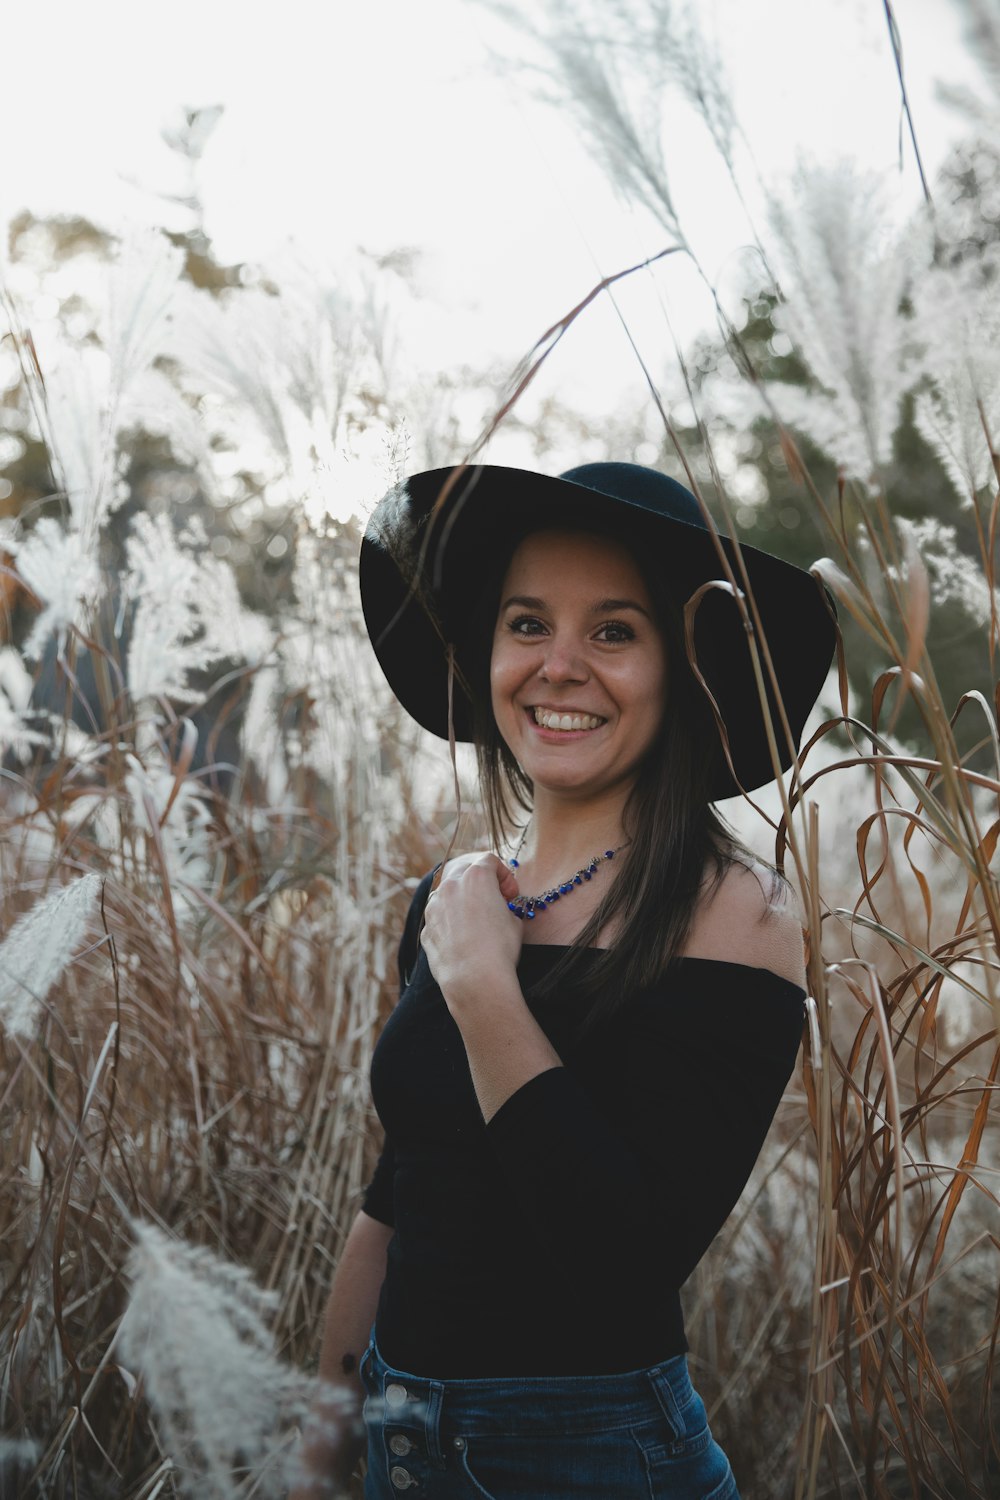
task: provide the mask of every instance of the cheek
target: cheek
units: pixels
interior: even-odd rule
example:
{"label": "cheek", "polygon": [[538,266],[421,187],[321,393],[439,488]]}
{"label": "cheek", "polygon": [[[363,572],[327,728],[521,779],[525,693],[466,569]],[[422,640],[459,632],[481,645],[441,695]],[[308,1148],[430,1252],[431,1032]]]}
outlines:
{"label": "cheek", "polygon": [[646,703],[651,736],[657,732],[661,724],[667,706],[669,687],[669,673],[665,662],[659,662],[646,676],[642,700]]}
{"label": "cheek", "polygon": [[491,698],[494,715],[498,722],[503,714],[510,709],[510,695],[515,685],[514,665],[511,661],[509,654],[504,649],[504,643],[498,640],[494,643],[490,666],[490,684]]}

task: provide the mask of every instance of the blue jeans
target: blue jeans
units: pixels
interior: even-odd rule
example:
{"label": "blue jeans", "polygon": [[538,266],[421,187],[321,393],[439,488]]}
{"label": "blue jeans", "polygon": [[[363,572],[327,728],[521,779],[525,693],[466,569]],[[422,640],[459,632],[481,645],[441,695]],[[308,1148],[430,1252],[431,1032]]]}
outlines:
{"label": "blue jeans", "polygon": [[364,1412],[368,1433],[368,1471],[363,1495],[369,1500],[510,1500],[687,1500],[740,1500],[729,1462],[708,1428],[704,1404],[691,1385],[685,1356],[675,1356],[652,1368],[618,1375],[447,1380],[426,1379],[387,1366],[373,1335],[359,1367],[366,1394]]}

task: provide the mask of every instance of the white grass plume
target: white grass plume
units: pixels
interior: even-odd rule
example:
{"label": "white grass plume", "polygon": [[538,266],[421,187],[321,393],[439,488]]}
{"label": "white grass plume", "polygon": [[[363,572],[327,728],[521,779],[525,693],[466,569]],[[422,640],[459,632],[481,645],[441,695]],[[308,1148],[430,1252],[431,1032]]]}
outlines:
{"label": "white grass plume", "polygon": [[[533,66],[551,103],[564,103],[573,111],[612,182],[625,199],[641,202],[678,242],[683,240],[662,149],[661,110],[670,53],[666,32],[670,23],[670,7],[662,4],[636,6],[631,0],[610,0],[605,6],[566,0],[547,0],[533,8],[498,0],[486,0],[487,7],[535,41],[542,60]],[[640,42],[649,31],[656,31],[656,45],[641,48]],[[518,68],[526,66],[523,55],[518,57]]]}
{"label": "white grass plume", "polygon": [[[125,789],[132,804],[136,828],[142,831],[140,847],[146,868],[156,869],[162,859],[165,869],[161,873],[170,883],[175,911],[181,917],[193,916],[197,906],[196,900],[182,888],[188,885],[199,891],[212,888],[219,855],[212,836],[212,812],[204,785],[190,774],[177,783],[175,770],[161,753],[146,751],[144,763],[130,753],[125,754]],[[158,834],[158,852],[153,849],[153,825]]]}
{"label": "white grass plume", "polygon": [[39,350],[44,381],[39,409],[43,419],[42,436],[48,451],[56,481],[66,493],[73,531],[83,536],[85,549],[92,549],[102,518],[126,497],[116,462],[115,425],[113,414],[113,373],[107,351],[96,347],[76,348],[64,340],[43,339]]}
{"label": "white grass plume", "polygon": [[209,664],[214,654],[203,644],[198,562],[191,549],[177,543],[168,515],[152,517],[144,513],[137,515],[126,548],[128,569],[124,584],[126,596],[137,604],[128,654],[127,675],[130,693],[135,702],[160,695],[189,699],[188,674]]}
{"label": "white grass plume", "polygon": [[[326,549],[319,538],[306,532],[298,541],[293,577],[295,607],[280,619],[280,637],[275,656],[279,672],[263,674],[251,717],[259,725],[264,715],[279,723],[280,705],[303,693],[308,697],[310,713],[296,737],[285,736],[285,765],[308,765],[330,786],[344,784],[346,768],[356,764],[362,746],[377,754],[387,701],[385,685],[365,638],[358,597],[341,570],[331,573]],[[260,744],[255,744],[243,726],[244,753],[271,779],[264,758],[265,746],[274,745],[271,734]],[[383,778],[376,795],[380,797],[392,778]]]}
{"label": "white grass plume", "polygon": [[31,718],[30,701],[33,683],[23,664],[20,653],[12,646],[0,647],[0,756],[10,751],[23,763],[29,758],[33,747],[47,744],[49,735],[31,727],[27,721]]}
{"label": "white grass plume", "polygon": [[210,553],[203,528],[194,521],[177,537],[166,514],[153,518],[143,512],[136,517],[127,545],[126,596],[137,603],[127,661],[128,688],[135,702],[162,695],[190,699],[196,696],[189,687],[189,674],[226,657],[258,660],[270,646],[271,632],[264,621],[242,607],[233,571]]}
{"label": "white grass plume", "polygon": [[249,1471],[256,1477],[255,1495],[279,1496],[288,1478],[289,1460],[275,1457],[289,1426],[305,1417],[316,1393],[316,1382],[277,1358],[267,1320],[275,1308],[276,1294],[261,1289],[246,1270],[225,1261],[209,1251],[179,1242],[152,1225],[136,1223],[128,1271],[133,1287],[115,1344],[120,1360],[140,1373],[164,1447],[179,1468],[185,1491],[201,1500],[232,1500]]}
{"label": "white grass plume", "polygon": [[967,56],[977,62],[985,84],[985,95],[964,84],[956,85],[937,82],[938,96],[953,108],[964,114],[979,134],[996,138],[1000,130],[1000,12],[994,0],[958,0],[957,9],[962,19]]}
{"label": "white grass plume", "polygon": [[184,253],[159,230],[147,227],[135,230],[121,240],[109,282],[106,318],[102,332],[102,342],[108,353],[122,419],[128,417],[127,396],[136,381],[161,353],[184,261]]}
{"label": "white grass plume", "polygon": [[995,445],[1000,435],[1000,312],[996,291],[1000,260],[995,251],[979,260],[955,266],[942,265],[929,268],[914,288],[915,325],[921,345],[919,364],[931,384],[916,397],[915,420],[919,431],[937,455],[961,498],[970,505],[976,492],[996,481],[988,431]]}
{"label": "white grass plume", "polygon": [[614,187],[627,202],[641,202],[680,246],[686,243],[669,181],[664,143],[669,139],[665,108],[670,90],[683,98],[703,122],[735,183],[734,145],[740,133],[721,56],[704,29],[704,8],[674,0],[536,0],[530,7],[521,0],[481,0],[486,6],[535,42],[539,60],[534,63],[519,51],[514,67],[534,73],[542,81],[542,96],[573,111]]}
{"label": "white grass plume", "polygon": [[379,364],[380,331],[372,326],[373,311],[356,279],[302,264],[289,251],[266,267],[266,287],[233,288],[219,297],[184,287],[178,306],[169,352],[178,363],[180,385],[189,396],[210,397],[203,414],[212,431],[217,488],[224,494],[232,479],[234,454],[272,498],[295,502],[315,489],[317,473],[336,467],[338,453],[351,430],[369,426],[372,412],[357,393],[385,390],[385,371]]}
{"label": "white grass plume", "polygon": [[962,551],[958,543],[955,527],[932,517],[913,519],[898,516],[893,519],[908,554],[916,554],[923,561],[929,576],[932,603],[938,606],[953,602],[960,604],[980,627],[988,627],[995,609],[1000,607],[1000,598],[992,598],[988,581],[978,560]]}
{"label": "white grass plume", "polygon": [[126,237],[118,244],[95,315],[100,346],[75,344],[63,330],[41,340],[39,351],[43,381],[35,381],[35,406],[55,475],[67,494],[72,530],[83,535],[85,550],[92,549],[107,517],[128,496],[118,439],[134,418],[132,396],[162,350],[162,341],[184,256],[160,232],[145,228]]}
{"label": "white grass plume", "polygon": [[851,162],[830,166],[800,164],[784,199],[772,201],[769,215],[774,241],[771,258],[778,270],[782,299],[774,320],[789,336],[827,394],[820,395],[774,384],[769,388],[780,416],[806,433],[845,469],[846,473],[867,483],[888,460],[909,375],[902,355],[909,330],[899,308],[908,283],[910,258],[900,237],[891,231],[886,204],[886,186],[876,174],[861,174]]}
{"label": "white grass plume", "polygon": [[54,888],[16,921],[0,945],[0,1025],[11,1035],[27,1038],[33,1034],[42,1007],[52,987],[61,976],[84,937],[95,907],[102,878],[95,874],[87,874],[65,886]]}
{"label": "white grass plume", "polygon": [[95,554],[79,531],[66,531],[53,517],[42,517],[26,535],[9,539],[6,545],[16,559],[18,573],[43,606],[24,645],[23,654],[29,661],[39,658],[50,635],[55,634],[61,649],[70,630],[85,623],[101,591],[101,578]]}

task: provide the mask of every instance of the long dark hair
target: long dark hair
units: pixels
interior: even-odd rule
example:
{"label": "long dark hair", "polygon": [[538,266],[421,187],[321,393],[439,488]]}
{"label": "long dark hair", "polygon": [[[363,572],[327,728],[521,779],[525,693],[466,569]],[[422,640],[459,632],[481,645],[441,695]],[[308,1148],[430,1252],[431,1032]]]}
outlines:
{"label": "long dark hair", "polygon": [[[571,982],[582,1003],[581,1035],[610,1019],[632,994],[659,981],[685,942],[699,898],[711,896],[732,863],[752,864],[754,858],[709,802],[709,789],[721,755],[718,733],[705,695],[689,667],[684,640],[683,594],[667,573],[650,566],[642,551],[629,548],[647,584],[667,649],[670,668],[667,710],[623,810],[623,834],[631,843],[613,882],[573,944],[530,993],[538,999]],[[475,649],[470,659],[476,751],[484,810],[493,846],[500,849],[532,807],[532,785],[500,735],[492,710],[489,663],[500,588],[511,555],[523,537],[521,533],[495,563],[471,627]],[[613,946],[583,958],[611,918],[621,923]],[[586,531],[628,544],[620,535],[587,525]]]}

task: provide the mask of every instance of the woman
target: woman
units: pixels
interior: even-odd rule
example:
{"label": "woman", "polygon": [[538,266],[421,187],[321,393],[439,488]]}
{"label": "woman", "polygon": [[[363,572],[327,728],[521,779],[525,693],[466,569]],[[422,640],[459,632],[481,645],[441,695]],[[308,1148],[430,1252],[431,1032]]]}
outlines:
{"label": "woman", "polygon": [[[775,712],[774,751],[786,767],[833,655],[833,613],[811,577],[754,549],[735,550],[707,528],[694,497],[668,477],[633,465],[592,464],[555,478],[490,467],[419,475],[379,505],[362,547],[362,597],[371,638],[386,678],[407,710],[436,734],[474,740],[494,851],[448,860],[417,887],[400,950],[401,999],[376,1048],[371,1084],[387,1142],[340,1261],[327,1313],[321,1368],[336,1393],[366,1392],[369,1500],[415,1491],[434,1500],[632,1496],[653,1500],[730,1500],[737,1486],[688,1378],[679,1289],[732,1209],[748,1177],[793,1066],[802,1030],[804,977],[801,928],[784,884],[735,843],[710,802],[772,779],[773,764],[748,635],[733,589],[749,582],[786,718]],[[316,1426],[305,1448],[310,1471],[344,1483],[358,1451],[356,1436]],[[685,654],[683,602],[712,580],[694,611],[695,677]]]}

